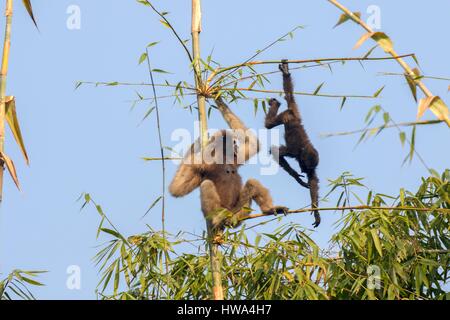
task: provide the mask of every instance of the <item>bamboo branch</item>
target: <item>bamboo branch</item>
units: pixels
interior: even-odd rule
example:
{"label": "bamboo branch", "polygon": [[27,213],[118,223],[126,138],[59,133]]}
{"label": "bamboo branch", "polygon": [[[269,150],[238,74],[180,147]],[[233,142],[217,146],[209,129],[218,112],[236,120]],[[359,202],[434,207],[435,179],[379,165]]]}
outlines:
{"label": "bamboo branch", "polygon": [[[398,62],[405,72],[414,82],[421,90],[427,98],[432,98],[435,96],[433,94],[420,79],[417,79],[417,76],[414,71],[396,52],[393,47],[387,46],[383,48],[385,52],[391,55]],[[363,28],[370,34],[374,34],[374,32],[363,20],[341,4],[335,0],[326,0],[334,5],[342,11],[352,20]],[[447,110],[447,114],[443,114],[431,106],[431,110],[440,120],[444,120],[450,128],[450,119],[448,115],[448,107],[444,104]]]}
{"label": "bamboo branch", "polygon": [[[450,81],[450,78],[433,76],[422,75],[418,76],[416,74],[415,79],[419,78],[426,79],[435,80],[446,81]],[[404,74],[400,73],[384,72],[380,72],[379,75],[392,76],[404,76]]]}
{"label": "bamboo branch", "polygon": [[[289,64],[314,63],[326,62],[335,61],[370,61],[391,60],[408,57],[413,57],[415,54],[406,54],[404,55],[397,56],[391,57],[372,57],[374,58],[366,57],[353,57],[341,58],[343,57],[335,58],[321,58],[317,59],[295,60],[288,60]],[[228,67],[220,68],[211,73],[208,79],[208,82],[211,82],[212,79],[219,74],[234,69],[249,66],[268,64],[277,64],[281,63],[281,60],[268,60],[264,61],[251,61],[238,64],[234,65]]]}
{"label": "bamboo branch", "polygon": [[[244,64],[252,60],[267,50],[286,37],[291,34],[295,31],[300,28],[303,28],[300,26],[296,26],[296,27],[286,33],[269,44],[264,47],[263,49],[259,50],[254,54],[252,56],[245,60]],[[234,70],[224,75],[215,81],[212,85],[213,86],[217,83],[221,81],[221,80],[230,76],[240,68],[235,66]],[[206,83],[209,85],[210,81],[209,82],[209,78]]]}
{"label": "bamboo branch", "polygon": [[387,124],[382,126],[370,128],[362,129],[351,131],[342,132],[328,133],[324,133],[320,135],[321,137],[326,138],[337,136],[344,136],[373,131],[378,131],[387,128],[402,127],[402,126],[406,127],[420,125],[430,125],[439,124],[445,122],[442,120],[430,120],[428,121],[406,122],[394,124]]}
{"label": "bamboo branch", "polygon": [[[369,99],[373,99],[377,97],[374,96],[360,95],[339,95],[314,93],[302,92],[293,92],[294,95],[313,96],[323,97],[330,98],[345,98],[343,97],[350,98]],[[284,94],[284,91],[274,90],[255,89],[245,88],[221,88],[222,91],[240,91],[255,92],[259,93],[280,94]]]}
{"label": "bamboo branch", "polygon": [[167,276],[169,276],[168,272],[169,268],[169,255],[167,249],[167,242],[165,220],[165,211],[166,189],[166,169],[164,148],[162,138],[160,117],[158,101],[157,97],[156,88],[154,82],[153,74],[150,61],[148,47],[146,50],[147,56],[146,60],[147,60],[148,69],[150,77],[154,99],[156,112],[156,117],[158,137],[159,144],[161,157],[162,181],[162,193],[161,197],[162,202],[161,213],[161,219],[163,236],[164,244],[165,264],[165,268]]}
{"label": "bamboo branch", "polygon": [[[320,208],[316,209],[322,212],[323,211],[337,211],[360,210],[389,210],[408,211],[429,212],[433,212],[433,211],[445,214],[450,214],[450,209],[440,208],[430,208],[404,207],[401,206],[397,207],[376,207],[363,205],[361,206],[335,207],[330,207]],[[260,213],[258,214],[252,214],[245,217],[241,219],[241,221],[263,217],[272,216],[275,214],[268,214]],[[287,215],[298,213],[308,213],[313,211],[313,208],[307,208],[305,209],[294,210],[286,212],[286,216]]]}
{"label": "bamboo branch", "polygon": [[160,12],[147,0],[145,0],[145,4],[146,4],[151,7],[151,8],[166,24],[173,33],[179,42],[182,46],[186,53],[191,63],[193,62],[193,59],[191,54],[189,50],[184,42],[180,37],[174,28],[165,16],[165,15]]}
{"label": "bamboo branch", "polygon": [[197,90],[193,87],[188,87],[179,85],[163,84],[154,84],[142,82],[138,83],[126,82],[103,82],[81,81],[76,84],[79,85],[84,84],[100,86],[148,86],[163,87],[176,88],[180,88],[190,90]]}
{"label": "bamboo branch", "polygon": [[[8,73],[9,60],[11,41],[11,33],[13,10],[13,0],[6,0],[6,6],[5,11],[6,21],[4,41],[2,61],[0,73],[0,151],[2,155],[4,153],[5,137],[6,96],[7,75]],[[3,199],[3,189],[5,162],[3,159],[0,159],[0,204]]]}

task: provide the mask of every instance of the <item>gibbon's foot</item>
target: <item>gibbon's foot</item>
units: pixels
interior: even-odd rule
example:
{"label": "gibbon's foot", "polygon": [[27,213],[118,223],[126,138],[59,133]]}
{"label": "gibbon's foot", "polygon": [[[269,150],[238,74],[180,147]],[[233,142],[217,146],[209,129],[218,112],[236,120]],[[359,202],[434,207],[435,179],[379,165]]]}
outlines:
{"label": "gibbon's foot", "polygon": [[276,206],[272,208],[263,212],[264,214],[269,215],[275,215],[282,214],[287,215],[287,214],[289,210],[287,207],[281,206]]}
{"label": "gibbon's foot", "polygon": [[223,234],[224,233],[220,232],[216,234],[212,240],[212,242],[213,244],[222,245],[224,242]]}
{"label": "gibbon's foot", "polygon": [[269,100],[269,106],[277,106],[277,107],[281,106],[281,104],[277,99],[273,98]]}
{"label": "gibbon's foot", "polygon": [[315,220],[316,221],[312,224],[314,228],[316,228],[320,225],[321,221],[321,218],[319,212],[313,212]]}
{"label": "gibbon's foot", "polygon": [[284,74],[282,75],[288,76],[290,75],[288,63],[287,61],[288,61],[287,59],[283,59],[281,64],[279,66],[279,70]]}

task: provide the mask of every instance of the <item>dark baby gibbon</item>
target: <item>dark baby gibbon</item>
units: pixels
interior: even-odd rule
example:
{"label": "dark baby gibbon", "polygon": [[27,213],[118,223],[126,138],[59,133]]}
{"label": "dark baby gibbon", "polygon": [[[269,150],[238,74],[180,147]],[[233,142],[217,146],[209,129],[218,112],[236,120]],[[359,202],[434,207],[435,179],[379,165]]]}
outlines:
{"label": "dark baby gibbon", "polygon": [[[283,85],[288,108],[287,110],[278,114],[280,102],[275,99],[271,99],[269,103],[270,107],[265,120],[265,128],[270,129],[280,125],[284,125],[286,146],[272,147],[272,154],[274,158],[285,171],[290,175],[302,186],[310,189],[310,195],[313,209],[318,207],[319,180],[316,173],[316,168],[319,162],[319,154],[312,144],[308,136],[302,123],[302,119],[293,93],[293,84],[287,61],[283,60],[279,67],[283,77]],[[300,166],[301,171],[307,175],[308,183],[303,181],[300,174],[290,166],[285,157],[293,158],[297,160]],[[312,226],[317,227],[321,221],[320,215],[318,210],[313,210],[315,221]]]}
{"label": "dark baby gibbon", "polygon": [[[270,192],[258,180],[250,179],[243,185],[241,177],[238,172],[239,167],[259,151],[259,142],[257,138],[228,107],[220,97],[216,99],[217,107],[232,131],[222,130],[216,133],[209,139],[207,147],[202,152],[199,141],[193,144],[185,156],[169,187],[170,193],[176,197],[181,197],[191,193],[195,188],[200,187],[201,207],[204,215],[208,222],[217,230],[223,230],[225,225],[237,226],[240,220],[248,215],[252,200],[256,202],[263,213],[268,214],[284,213],[289,209],[279,206],[274,206]],[[224,208],[232,213],[233,217],[224,217],[222,213]]]}

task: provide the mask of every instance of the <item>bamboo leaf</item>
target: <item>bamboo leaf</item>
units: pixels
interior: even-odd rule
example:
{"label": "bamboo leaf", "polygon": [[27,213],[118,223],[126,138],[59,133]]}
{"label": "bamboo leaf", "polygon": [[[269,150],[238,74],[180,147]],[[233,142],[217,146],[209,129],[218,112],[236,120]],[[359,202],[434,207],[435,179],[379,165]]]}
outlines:
{"label": "bamboo leaf", "polygon": [[149,44],[148,44],[146,48],[149,48],[154,46],[160,42],[153,42]]}
{"label": "bamboo leaf", "polygon": [[29,15],[36,27],[37,28],[38,28],[37,23],[34,16],[31,1],[29,0],[22,0],[23,3]]}
{"label": "bamboo leaf", "polygon": [[373,36],[374,33],[367,33],[360,37],[360,38],[355,45],[353,49],[355,50],[359,48],[363,43]]}
{"label": "bamboo leaf", "polygon": [[374,46],[362,57],[364,58],[368,58],[372,53],[378,46],[378,44]]}
{"label": "bamboo leaf", "polygon": [[399,135],[401,142],[403,148],[405,143],[406,137],[406,133],[402,131],[402,132],[399,133]]}
{"label": "bamboo leaf", "polygon": [[371,35],[371,38],[376,41],[381,48],[387,53],[391,52],[393,48],[393,43],[392,41],[385,33],[381,32],[376,32]]}
{"label": "bamboo leaf", "polygon": [[163,197],[164,196],[159,196],[151,205],[148,210],[147,210],[142,218],[144,218],[155,206]]}
{"label": "bamboo leaf", "polygon": [[26,161],[27,165],[29,164],[29,160],[28,156],[23,139],[19,123],[17,116],[16,110],[15,97],[6,97],[6,119],[9,126],[11,130],[15,140],[19,147]]}
{"label": "bamboo leaf", "polygon": [[160,23],[164,25],[166,27],[170,29],[170,25],[165,21],[164,20],[160,20]]}
{"label": "bamboo leaf", "polygon": [[139,65],[143,63],[145,60],[146,62],[147,57],[148,57],[147,53],[144,53],[140,56],[139,61],[138,65],[139,63]]}
{"label": "bamboo leaf", "polygon": [[19,180],[18,179],[17,174],[14,163],[6,154],[1,151],[0,152],[1,161],[2,159],[6,165],[8,171],[17,187],[20,190]]}
{"label": "bamboo leaf", "polygon": [[374,242],[374,244],[380,256],[383,257],[382,247],[380,241],[379,236],[378,238],[377,230],[373,229],[372,228],[371,233],[372,237]]}
{"label": "bamboo leaf", "polygon": [[405,78],[407,82],[413,96],[415,101],[417,102],[417,85],[413,79],[407,74],[405,74]]}
{"label": "bamboo leaf", "polygon": [[340,107],[340,110],[342,110],[347,100],[347,97],[343,97],[342,100]]}
{"label": "bamboo leaf", "polygon": [[320,84],[315,90],[313,94],[313,95],[317,95],[319,93],[323,86],[325,82],[324,82]]}
{"label": "bamboo leaf", "polygon": [[438,96],[436,96],[432,101],[430,107],[431,110],[439,120],[445,121],[450,127],[449,110],[447,106],[442,99]]}
{"label": "bamboo leaf", "polygon": [[[340,25],[346,22],[352,18],[348,15],[344,13],[340,16],[338,21],[336,25],[332,28],[335,28]],[[359,18],[361,18],[361,13],[359,12],[353,12],[353,14]]]}
{"label": "bamboo leaf", "polygon": [[384,89],[386,87],[384,86],[378,90],[377,89],[377,93],[376,91],[373,97],[375,98],[379,97],[379,96]]}
{"label": "bamboo leaf", "polygon": [[428,97],[420,99],[417,112],[417,120],[418,120],[424,115],[425,111],[429,109],[430,108],[433,101],[433,100],[437,98],[436,96],[432,96]]}

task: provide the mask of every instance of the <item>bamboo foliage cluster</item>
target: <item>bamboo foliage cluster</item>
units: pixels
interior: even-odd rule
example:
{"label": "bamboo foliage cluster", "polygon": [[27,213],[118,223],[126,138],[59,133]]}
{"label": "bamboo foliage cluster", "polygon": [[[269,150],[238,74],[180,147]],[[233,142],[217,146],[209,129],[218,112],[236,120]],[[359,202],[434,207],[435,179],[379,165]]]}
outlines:
{"label": "bamboo foliage cluster", "polygon": [[405,71],[404,75],[410,88],[414,98],[417,102],[417,86],[422,91],[425,97],[419,100],[417,115],[418,120],[422,117],[426,110],[430,109],[438,119],[444,121],[450,127],[449,109],[443,100],[439,96],[435,96],[426,86],[422,81],[422,76],[417,68],[412,68],[401,58],[398,55],[394,48],[393,42],[385,32],[374,32],[361,18],[361,14],[352,12],[341,4],[336,0],[327,0],[345,13],[341,16],[336,26],[337,26],[349,20],[353,21],[359,25],[367,31],[357,42],[354,48],[357,49],[366,41],[371,38],[376,42],[378,46],[393,57],[397,57],[396,60]]}
{"label": "bamboo foliage cluster", "polygon": [[[5,166],[11,176],[16,186],[20,189],[19,181],[13,160],[11,160],[5,152],[5,122],[8,123],[14,138],[22,153],[27,164],[29,164],[29,160],[23,139],[17,115],[16,106],[16,101],[14,96],[7,96],[6,91],[9,62],[11,42],[11,35],[13,11],[13,0],[5,0],[5,33],[3,45],[3,51],[0,75],[0,202],[2,201],[3,195],[3,173]],[[22,0],[23,4],[36,27],[37,25],[30,0]]]}
{"label": "bamboo foliage cluster", "polygon": [[[409,192],[403,189],[395,197],[369,191],[365,196],[367,209],[354,210],[342,215],[328,248],[322,250],[308,235],[308,231],[299,225],[291,223],[279,226],[274,232],[258,234],[254,240],[248,240],[246,231],[251,227],[243,227],[239,230],[226,232],[221,248],[223,252],[220,262],[225,299],[449,299],[445,286],[449,279],[450,240],[448,226],[450,214],[437,211],[441,209],[450,209],[450,170],[439,176],[431,176],[425,179],[416,192]],[[150,228],[146,233],[127,237],[121,234],[114,226],[104,227],[105,213],[94,203],[102,221],[97,234],[110,238],[96,255],[95,260],[102,274],[98,294],[104,299],[211,299],[212,276],[208,271],[210,260],[207,250],[207,240],[204,236],[180,232],[166,240],[161,233]],[[340,197],[336,205],[347,204],[350,192],[359,199],[363,196],[358,190],[367,190],[361,180],[345,174],[335,180],[330,181],[330,192],[340,192]],[[376,289],[370,286],[372,274],[368,270],[375,266],[381,271],[376,276],[380,283]],[[169,251],[169,270],[164,269],[164,249]],[[183,254],[176,247],[191,248]],[[88,195],[83,206],[93,202]],[[427,207],[428,213],[419,209]]]}
{"label": "bamboo foliage cluster", "polygon": [[41,274],[46,272],[44,271],[34,271],[14,270],[4,279],[0,280],[0,300],[15,300],[19,299],[24,300],[36,300],[33,294],[30,290],[30,286],[44,286],[41,282],[36,281],[36,278]]}
{"label": "bamboo foliage cluster", "polygon": [[[250,244],[245,234],[245,227],[239,232],[227,232],[221,249],[211,241],[214,236],[208,226],[208,234],[188,239],[178,235],[167,238],[165,232],[150,230],[146,233],[126,238],[109,221],[99,205],[94,204],[102,219],[97,233],[114,237],[95,257],[102,273],[99,296],[106,299],[344,299],[352,298],[365,299],[446,299],[446,292],[440,286],[447,280],[448,254],[448,171],[441,176],[430,169],[431,176],[424,183],[425,187],[416,194],[401,192],[394,202],[388,206],[386,196],[369,193],[366,202],[350,207],[347,189],[350,185],[361,185],[358,180],[347,177],[334,181],[332,190],[344,186],[336,207],[322,208],[326,211],[341,210],[344,214],[340,231],[333,236],[332,248],[322,251],[308,236],[305,230],[296,225],[286,225],[269,234],[259,235],[254,244]],[[292,38],[301,26],[296,27],[261,49],[243,62],[229,66],[223,66],[210,55],[203,60],[200,53],[201,12],[199,0],[192,0],[191,50],[169,20],[169,13],[160,11],[148,0],[137,1],[150,8],[159,17],[161,24],[173,34],[186,54],[194,75],[194,85],[184,80],[172,84],[166,80],[162,83],[78,82],[76,88],[86,83],[94,85],[152,87],[154,95],[148,98],[139,93],[133,105],[150,102],[151,106],[145,114],[144,120],[155,110],[158,99],[172,98],[191,111],[196,110],[200,121],[201,141],[207,141],[207,121],[215,107],[209,100],[221,95],[229,101],[253,100],[255,114],[260,108],[266,111],[267,101],[258,94],[283,94],[283,91],[267,90],[268,76],[279,71],[263,73],[257,70],[258,66],[281,63],[277,60],[257,61],[256,57],[279,42]],[[328,0],[344,11],[336,26],[352,20],[364,27],[368,33],[362,36],[355,49],[371,38],[378,44],[361,57],[348,57],[300,60],[290,60],[289,64],[299,64],[291,70],[319,67],[332,70],[334,65],[354,61],[361,62],[395,60],[402,66],[414,98],[418,100],[417,87],[426,95],[419,103],[419,119],[425,109],[431,109],[439,120],[397,124],[387,111],[378,105],[369,110],[359,143],[371,135],[378,135],[383,129],[397,127],[402,145],[408,142],[410,151],[405,161],[417,154],[415,147],[415,126],[448,122],[448,109],[441,99],[432,95],[422,81],[418,68],[412,69],[404,60],[411,57],[418,64],[415,54],[398,55],[394,50],[392,41],[385,33],[372,31],[361,19],[361,14],[351,12],[336,1]],[[341,99],[340,108],[350,99],[377,99],[385,87],[377,89],[373,94],[337,94],[323,93],[324,83],[320,83],[313,92],[296,92],[294,94]],[[369,262],[378,264],[381,269],[391,271],[381,275],[383,290],[377,291],[366,286]],[[175,247],[184,244],[194,245],[198,254],[179,254]],[[378,114],[383,116],[384,125],[376,128],[368,128]],[[139,59],[139,64],[149,59],[148,48],[155,46],[158,42],[151,42]],[[171,89],[173,94],[161,96],[155,94],[155,87]],[[380,47],[390,56],[382,57],[371,57],[376,47]],[[409,140],[399,126],[413,126],[412,136]],[[413,241],[425,231],[434,231],[421,242]],[[145,157],[148,161],[172,159],[162,153],[160,157]],[[85,205],[92,202],[90,195],[85,195]],[[386,252],[395,253],[393,259],[386,259]],[[161,69],[150,69],[150,72],[168,73]],[[162,199],[163,194],[151,205],[150,210]],[[290,213],[298,213],[311,211],[305,208]],[[258,218],[261,214],[251,214],[249,219]],[[403,251],[396,253],[396,247],[401,247]],[[107,221],[112,228],[103,227]],[[424,279],[428,273],[432,274],[431,278]]]}

